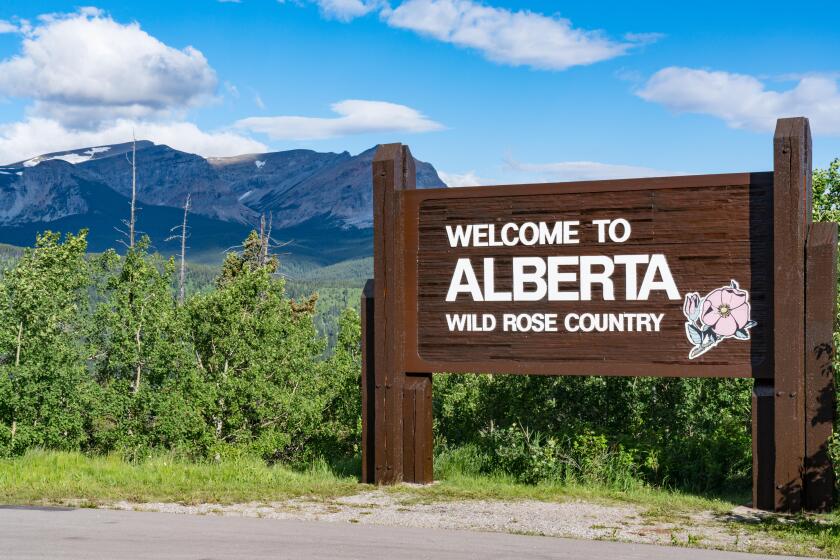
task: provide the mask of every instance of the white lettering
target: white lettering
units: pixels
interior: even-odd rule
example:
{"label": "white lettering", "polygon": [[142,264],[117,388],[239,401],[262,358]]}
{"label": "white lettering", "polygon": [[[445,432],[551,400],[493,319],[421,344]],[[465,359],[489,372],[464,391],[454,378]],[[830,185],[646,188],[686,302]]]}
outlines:
{"label": "white lettering", "polygon": [[469,258],[460,258],[457,262],[446,298],[447,303],[455,301],[460,293],[469,293],[474,301],[483,301],[482,291],[474,272]]}
{"label": "white lettering", "polygon": [[[602,298],[607,301],[615,299],[614,294],[613,283],[611,277],[614,271],[614,264],[611,258],[604,256],[584,256],[580,258],[580,300],[585,301],[592,300],[591,293],[592,284],[599,283],[602,287]],[[592,265],[603,267],[603,271],[599,273],[592,272]]]}
{"label": "white lettering", "polygon": [[[650,262],[641,285],[638,296],[638,300],[648,300],[651,291],[656,290],[662,290],[666,292],[669,299],[673,300],[677,300],[681,299],[680,295],[670,271],[667,261],[664,255],[660,254],[651,255]],[[660,275],[662,280],[656,281],[655,279],[657,271]]]}
{"label": "white lettering", "polygon": [[[516,301],[537,301],[544,298],[547,291],[547,287],[544,278],[547,266],[545,260],[539,257],[513,257],[513,299]],[[536,288],[531,291],[525,291],[525,284],[533,284]],[[531,271],[526,271],[526,267],[532,269]]]}

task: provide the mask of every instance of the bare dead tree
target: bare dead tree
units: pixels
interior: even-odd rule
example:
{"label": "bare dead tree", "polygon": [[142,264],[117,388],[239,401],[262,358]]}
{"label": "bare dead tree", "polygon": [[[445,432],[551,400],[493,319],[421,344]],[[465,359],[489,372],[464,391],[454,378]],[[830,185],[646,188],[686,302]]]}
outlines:
{"label": "bare dead tree", "polygon": [[179,239],[181,244],[180,251],[180,264],[178,288],[178,303],[182,305],[185,300],[186,255],[188,232],[188,227],[187,222],[189,210],[191,206],[191,195],[189,192],[185,198],[183,220],[181,225],[173,227],[170,231],[180,230],[179,234],[171,236],[166,239],[168,241],[175,239]]}
{"label": "bare dead tree", "polygon": [[[132,156],[130,160],[126,153],[126,159],[131,167],[132,176],[131,185],[130,213],[128,220],[122,220],[122,222],[128,229],[128,233],[117,228],[117,230],[128,238],[127,246],[132,249],[135,245],[136,229],[136,215],[137,209],[136,204],[137,192],[136,169],[136,137],[133,133],[132,150]],[[121,240],[120,240],[120,243],[127,244]]]}
{"label": "bare dead tree", "polygon": [[[277,250],[292,244],[294,240],[279,242],[271,237],[273,224],[273,213],[269,212],[268,221],[264,213],[260,215],[259,225],[254,227],[252,234],[256,234],[256,242],[252,241],[252,237],[242,243],[228,247],[221,253],[226,254],[232,253],[244,258],[250,266],[264,267],[280,256],[288,253],[278,253]],[[279,276],[288,277],[290,276],[275,269],[271,274]]]}
{"label": "bare dead tree", "polygon": [[132,158],[131,162],[132,176],[131,205],[129,227],[129,247],[133,249],[135,241],[136,206],[136,138],[133,134],[132,151]]}
{"label": "bare dead tree", "polygon": [[273,218],[273,213],[270,211],[268,223],[264,238],[262,241],[261,266],[265,266],[268,262],[270,245],[271,241],[271,234]]}
{"label": "bare dead tree", "polygon": [[266,249],[266,245],[265,230],[266,225],[265,214],[261,212],[260,216],[259,235],[259,245],[257,257],[257,262],[259,266],[264,266],[263,256]]}

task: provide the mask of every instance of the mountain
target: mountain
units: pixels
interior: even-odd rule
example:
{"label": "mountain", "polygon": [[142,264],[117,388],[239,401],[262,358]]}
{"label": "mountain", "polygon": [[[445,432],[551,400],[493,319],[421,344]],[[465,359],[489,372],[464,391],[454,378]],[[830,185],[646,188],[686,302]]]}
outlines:
{"label": "mountain", "polygon": [[[371,169],[376,146],[354,157],[347,153],[320,153],[307,150],[297,150],[223,158],[213,158],[208,161],[229,183],[243,204],[260,213],[272,213],[277,224],[283,226],[292,226],[320,216],[328,208],[330,215],[346,225],[364,228],[372,228],[372,192]],[[441,187],[445,185],[431,164],[416,160],[417,187]]]}
{"label": "mountain", "polygon": [[[273,217],[273,238],[288,243],[284,248],[291,256],[325,265],[371,254],[372,199],[371,168],[375,147],[356,155],[297,150],[208,159],[147,141],[136,142],[138,201],[138,228],[149,234],[158,250],[165,253],[176,252],[177,244],[165,241],[172,226],[179,224],[186,195],[192,196],[190,248],[207,260],[219,260],[224,250],[238,243],[263,214]],[[46,154],[0,168],[0,242],[30,245],[36,232],[46,229],[65,231],[88,227],[92,251],[114,246],[128,211],[131,182],[131,142]],[[418,187],[445,187],[432,164],[416,161]]]}

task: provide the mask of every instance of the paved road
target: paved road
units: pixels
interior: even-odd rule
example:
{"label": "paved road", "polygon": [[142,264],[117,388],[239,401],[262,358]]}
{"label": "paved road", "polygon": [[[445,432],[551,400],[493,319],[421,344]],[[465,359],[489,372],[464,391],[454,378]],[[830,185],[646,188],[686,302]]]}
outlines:
{"label": "paved road", "polygon": [[322,522],[285,521],[249,518],[199,516],[85,509],[35,508],[0,506],[0,558],[13,560],[46,559],[152,559],[156,560],[267,559],[380,559],[425,558],[437,560],[485,558],[492,559],[512,558],[614,560],[753,560],[782,557],[605,542],[475,532],[402,528]]}

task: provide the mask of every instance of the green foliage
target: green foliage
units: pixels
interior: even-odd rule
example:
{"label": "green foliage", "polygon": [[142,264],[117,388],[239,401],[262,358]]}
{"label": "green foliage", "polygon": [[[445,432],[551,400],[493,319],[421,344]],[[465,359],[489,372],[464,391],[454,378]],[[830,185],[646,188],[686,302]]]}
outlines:
{"label": "green foliage", "polygon": [[322,448],[330,451],[329,457],[353,456],[361,453],[361,395],[360,391],[361,381],[361,365],[360,316],[354,309],[345,309],[339,319],[337,341],[334,352],[327,363],[330,376],[329,399],[326,404],[321,436],[322,440]]}
{"label": "green foliage", "polygon": [[840,158],[835,158],[826,169],[816,169],[813,174],[813,221],[824,222],[829,221],[840,222]]}
{"label": "green foliage", "polygon": [[750,380],[730,380],[594,377],[549,377],[436,375],[435,380],[435,425],[439,456],[463,445],[474,445],[483,453],[479,473],[505,472],[522,481],[587,482],[624,486],[635,480],[671,484],[694,490],[717,490],[743,487],[750,479]]}
{"label": "green foliage", "polygon": [[298,460],[311,451],[308,446],[321,423],[325,404],[330,392],[328,371],[317,358],[323,350],[323,341],[316,336],[309,310],[299,308],[285,296],[283,280],[271,277],[275,264],[260,265],[251,259],[247,252],[241,257],[228,258],[216,291],[194,297],[187,304],[188,329],[195,352],[197,366],[213,400],[206,412],[217,442],[235,446],[243,446],[269,460]]}
{"label": "green foliage", "polygon": [[86,256],[85,232],[63,240],[51,232],[39,237],[36,247],[12,259],[0,278],[0,455],[18,455],[34,447],[119,454],[135,461],[166,451],[188,459],[251,457],[302,464],[327,454],[336,459],[358,452],[359,426],[359,375],[358,316],[349,311],[342,317],[338,351],[324,359],[325,340],[317,334],[313,321],[317,298],[312,295],[293,300],[285,293],[285,281],[276,274],[278,264],[253,232],[244,243],[242,253],[229,253],[221,270],[198,266],[199,276],[184,306],[176,303],[174,296],[174,262],[149,253],[149,240],[144,238],[122,256],[113,251]]}
{"label": "green foliage", "polygon": [[26,250],[16,266],[5,271],[0,282],[0,454],[18,453],[30,447],[39,446],[61,449],[78,449],[85,440],[86,411],[90,402],[92,385],[86,371],[82,345],[77,334],[83,329],[86,312],[87,267],[84,258],[86,247],[86,231],[76,236],[68,234],[62,243],[59,234],[47,232],[38,237],[35,248]]}

